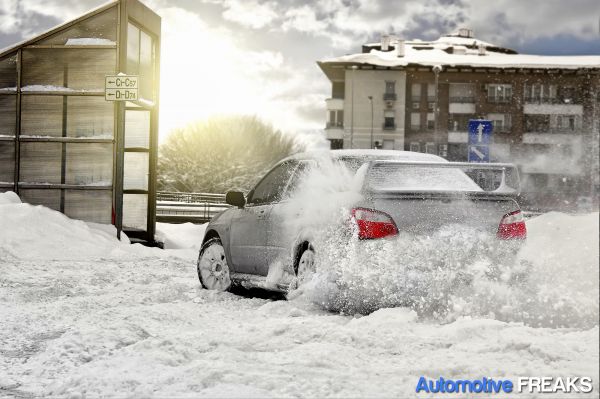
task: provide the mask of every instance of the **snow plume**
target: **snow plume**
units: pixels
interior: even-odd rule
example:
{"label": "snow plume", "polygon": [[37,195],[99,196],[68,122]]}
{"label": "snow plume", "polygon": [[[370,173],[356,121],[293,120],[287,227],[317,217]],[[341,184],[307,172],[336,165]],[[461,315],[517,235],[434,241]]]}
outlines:
{"label": "snow plume", "polygon": [[[291,296],[307,299],[329,310],[350,314],[367,314],[382,308],[407,307],[415,311],[421,319],[448,322],[464,317],[481,317],[547,327],[590,327],[598,324],[598,214],[572,216],[556,213],[547,214],[528,221],[529,236],[525,243],[499,241],[492,235],[473,231],[461,225],[447,226],[430,236],[417,236],[404,233],[390,239],[363,241],[342,232],[352,204],[359,200],[362,180],[336,161],[325,161],[318,170],[308,170],[298,188],[298,193],[288,203],[284,210],[288,233],[314,243],[316,251],[317,272],[313,279]],[[315,233],[314,226],[322,226]]]}
{"label": "snow plume", "polygon": [[281,210],[285,233],[292,236],[297,240],[305,238],[311,241],[322,240],[329,230],[338,226],[349,214],[349,207],[362,198],[361,189],[363,180],[361,176],[352,172],[342,163],[328,157],[325,151],[322,158],[318,159],[319,168],[313,168],[309,167],[303,171],[296,188]]}
{"label": "snow plume", "polygon": [[317,274],[304,290],[306,297],[330,310],[352,314],[357,313],[366,314],[382,308],[395,307],[407,307],[417,312],[421,319],[448,322],[464,316],[525,323],[532,326],[553,327],[592,327],[598,324],[598,213],[575,217],[553,212],[529,221],[529,239],[520,250],[507,243],[498,242],[495,238],[472,232],[459,226],[447,227],[428,237],[411,236],[407,234],[388,240],[369,241],[330,239],[317,252]]}

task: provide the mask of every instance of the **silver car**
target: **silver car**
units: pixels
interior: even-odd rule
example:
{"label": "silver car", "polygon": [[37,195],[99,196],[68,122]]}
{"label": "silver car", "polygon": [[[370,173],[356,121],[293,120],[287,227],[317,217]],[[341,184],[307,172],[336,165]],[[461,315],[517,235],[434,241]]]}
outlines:
{"label": "silver car", "polygon": [[[402,232],[428,234],[450,224],[460,224],[492,234],[501,242],[518,242],[526,238],[526,227],[518,204],[515,199],[519,192],[518,170],[512,164],[478,164],[452,163],[434,155],[401,151],[363,150],[336,150],[332,151],[300,154],[282,160],[270,170],[246,196],[240,192],[227,192],[225,201],[233,207],[214,217],[208,224],[196,265],[201,285],[210,290],[226,291],[236,284],[286,292],[302,283],[315,270],[315,254],[320,244],[317,232],[331,222],[326,216],[337,212],[331,208],[332,200],[323,198],[305,198],[311,182],[333,165],[340,166],[340,176],[329,173],[330,184],[334,184],[345,175],[354,176],[359,183],[356,196],[344,195],[348,218],[341,222],[345,227],[333,230],[349,239],[368,240],[390,239]],[[305,207],[322,208],[327,210],[321,216],[304,222]]]}

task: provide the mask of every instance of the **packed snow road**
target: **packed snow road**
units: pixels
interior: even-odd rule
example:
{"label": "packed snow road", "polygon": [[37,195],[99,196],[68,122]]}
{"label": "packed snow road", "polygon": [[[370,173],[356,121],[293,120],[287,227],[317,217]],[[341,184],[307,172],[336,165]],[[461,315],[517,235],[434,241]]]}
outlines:
{"label": "packed snow road", "polygon": [[[0,195],[0,396],[142,397],[413,397],[419,377],[472,378],[515,378],[519,376],[592,376],[595,390],[585,397],[598,397],[598,214],[574,217],[558,214],[543,215],[530,223],[529,255],[537,268],[546,267],[530,297],[534,311],[544,302],[548,308],[538,323],[530,323],[521,316],[512,321],[506,313],[483,316],[481,309],[470,315],[462,309],[453,317],[445,316],[444,320],[424,318],[407,308],[383,308],[368,315],[344,315],[327,311],[302,294],[289,302],[201,290],[195,273],[196,249],[158,250],[120,243],[96,226],[74,221],[54,211],[3,199]],[[172,226],[160,226],[173,245],[184,242]],[[188,236],[201,233],[199,226],[182,226]],[[554,327],[553,318],[559,319],[564,327]]]}

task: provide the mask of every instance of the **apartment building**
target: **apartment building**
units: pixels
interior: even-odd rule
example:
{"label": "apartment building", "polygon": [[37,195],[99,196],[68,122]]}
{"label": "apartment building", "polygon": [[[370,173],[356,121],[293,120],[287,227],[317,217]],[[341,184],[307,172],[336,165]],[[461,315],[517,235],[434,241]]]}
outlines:
{"label": "apartment building", "polygon": [[379,148],[400,149],[438,154],[451,161],[468,161],[467,128],[469,119],[483,118],[492,120],[494,125],[493,141],[490,150],[491,161],[516,163],[519,167],[523,183],[523,201],[533,208],[574,209],[580,196],[598,202],[598,157],[600,93],[600,56],[546,56],[526,55],[476,39],[471,30],[462,29],[432,42],[399,40],[385,35],[380,42],[363,45],[362,52],[319,62],[321,68],[332,84],[332,96],[327,101],[327,122],[325,133],[333,148]]}

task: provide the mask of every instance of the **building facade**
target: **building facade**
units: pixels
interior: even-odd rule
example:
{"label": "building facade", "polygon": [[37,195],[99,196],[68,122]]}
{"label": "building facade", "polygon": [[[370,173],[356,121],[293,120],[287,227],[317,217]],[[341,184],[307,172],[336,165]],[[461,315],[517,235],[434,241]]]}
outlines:
{"label": "building facade", "polygon": [[[24,202],[44,205],[76,219],[101,223],[111,223],[134,239],[153,242],[155,226],[155,182],[158,128],[158,87],[161,23],[160,17],[137,0],[116,0],[27,41],[0,51],[0,191],[16,191]],[[117,102],[105,100],[105,76],[120,73],[139,76],[138,100]]]}
{"label": "building facade", "polygon": [[[328,118],[325,133],[333,148],[388,148],[437,154],[451,161],[468,161],[467,132],[469,119],[488,119],[493,121],[494,131],[490,152],[491,162],[513,162],[519,166],[523,187],[522,199],[530,208],[549,209],[573,209],[579,197],[598,202],[598,159],[600,88],[600,56],[534,56],[518,54],[513,50],[496,46],[473,38],[471,30],[462,30],[432,42],[391,40],[385,36],[380,43],[364,45],[362,53],[319,62],[320,67],[332,83],[332,98],[327,100]],[[370,138],[371,116],[374,127],[372,144]],[[343,114],[343,125],[338,122],[339,114]],[[393,95],[390,82],[394,82]]]}

